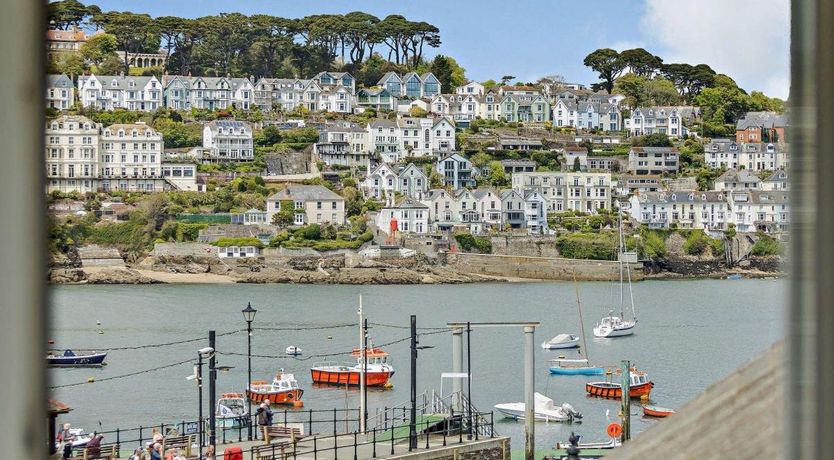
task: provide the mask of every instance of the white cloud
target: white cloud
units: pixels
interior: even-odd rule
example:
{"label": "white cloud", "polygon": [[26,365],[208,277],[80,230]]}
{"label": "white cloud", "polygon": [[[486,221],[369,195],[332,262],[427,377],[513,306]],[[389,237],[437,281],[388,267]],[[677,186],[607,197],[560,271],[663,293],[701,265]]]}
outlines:
{"label": "white cloud", "polygon": [[691,64],[706,63],[719,73],[725,73],[737,81],[747,91],[760,90],[771,96],[787,98],[789,89],[790,0],[705,0],[691,1],[669,0],[646,0],[646,10],[642,22],[643,31],[657,46],[656,54],[664,58],[664,63],[683,62]]}

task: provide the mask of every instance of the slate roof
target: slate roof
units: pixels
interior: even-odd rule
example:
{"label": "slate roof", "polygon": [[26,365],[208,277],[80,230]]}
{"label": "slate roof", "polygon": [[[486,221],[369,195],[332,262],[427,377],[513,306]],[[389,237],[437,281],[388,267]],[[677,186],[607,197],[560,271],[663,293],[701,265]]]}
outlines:
{"label": "slate roof", "polygon": [[65,88],[73,87],[74,86],[71,79],[67,75],[63,74],[57,75],[51,74],[47,75],[46,84],[47,88],[54,88],[58,87]]}
{"label": "slate roof", "polygon": [[714,191],[686,191],[664,192],[644,192],[637,196],[641,204],[652,204],[683,203],[726,202],[728,194],[724,192]]}
{"label": "slate roof", "polygon": [[269,197],[269,201],[294,200],[307,201],[330,200],[344,200],[339,195],[323,186],[317,185],[291,185],[284,189]]}
{"label": "slate roof", "polygon": [[775,112],[749,112],[737,121],[736,130],[743,130],[752,127],[772,128],[781,127],[786,127],[788,124],[788,120],[786,114],[779,114]]}
{"label": "slate roof", "polygon": [[761,179],[754,174],[749,171],[745,169],[739,170],[734,169],[730,169],[716,179],[716,182],[730,182],[753,183],[757,184],[761,182]]}

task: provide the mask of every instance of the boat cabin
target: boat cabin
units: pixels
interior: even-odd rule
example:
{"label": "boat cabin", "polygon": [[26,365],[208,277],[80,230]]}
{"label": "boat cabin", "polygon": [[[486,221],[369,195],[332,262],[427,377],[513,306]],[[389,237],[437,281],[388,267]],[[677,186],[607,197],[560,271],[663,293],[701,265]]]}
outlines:
{"label": "boat cabin", "polygon": [[[378,364],[376,365],[386,364],[389,354],[381,349],[372,347],[365,350],[366,355],[368,360],[368,364],[371,365]],[[357,364],[362,364],[362,353],[361,349],[353,349],[352,356],[357,359]]]}
{"label": "boat cabin", "polygon": [[631,372],[630,377],[631,380],[630,384],[632,387],[645,384],[649,382],[648,378],[646,374],[642,372]]}

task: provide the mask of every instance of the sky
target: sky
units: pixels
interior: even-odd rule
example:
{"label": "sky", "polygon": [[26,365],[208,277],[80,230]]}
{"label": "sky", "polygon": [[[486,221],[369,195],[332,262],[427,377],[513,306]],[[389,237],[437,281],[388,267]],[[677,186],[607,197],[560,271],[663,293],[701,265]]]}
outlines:
{"label": "sky", "polygon": [[511,75],[522,81],[534,81],[543,76],[561,74],[567,81],[589,84],[597,81],[596,75],[582,64],[585,56],[595,49],[607,47],[619,50],[641,47],[671,63],[708,64],[716,71],[731,76],[746,91],[761,91],[770,96],[787,98],[789,87],[789,50],[790,0],[589,0],[582,2],[559,0],[271,0],[181,0],[92,0],[104,10],[130,11],[160,16],[198,17],[222,12],[261,13],[293,18],[314,14],[342,14],[354,11],[364,11],[382,18],[390,14],[401,14],[410,20],[430,22],[440,29],[442,46],[434,52],[452,56],[465,68],[467,77],[479,81]]}

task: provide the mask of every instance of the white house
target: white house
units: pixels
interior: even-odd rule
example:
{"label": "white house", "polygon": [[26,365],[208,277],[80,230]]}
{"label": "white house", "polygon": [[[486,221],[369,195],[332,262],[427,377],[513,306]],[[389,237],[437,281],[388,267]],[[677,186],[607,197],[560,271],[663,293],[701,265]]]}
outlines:
{"label": "white house", "polygon": [[68,192],[74,191],[85,192],[95,192],[98,187],[98,175],[99,125],[85,117],[64,115],[47,122],[45,133],[47,192],[55,191]]}
{"label": "white house", "polygon": [[647,192],[635,195],[630,198],[630,214],[638,223],[646,225],[650,228],[669,228],[673,226],[681,228],[701,229],[707,231],[724,231],[732,221],[728,199],[728,193],[717,191],[679,191],[675,192]]}
{"label": "white house", "polygon": [[522,193],[533,190],[539,192],[546,202],[547,211],[560,212],[570,210],[591,213],[612,208],[612,181],[610,173],[594,172],[552,171],[554,172],[527,172],[512,174],[512,188]]}
{"label": "white house", "polygon": [[779,233],[788,231],[790,224],[789,190],[779,190],[767,191],[761,190],[729,192],[732,217],[732,221],[735,225],[738,232],[756,232]]}
{"label": "white house", "polygon": [[454,189],[460,189],[475,186],[475,172],[471,162],[459,154],[456,153],[443,157],[438,160],[436,168],[444,180],[444,185]]}
{"label": "white house", "polygon": [[207,123],[203,130],[203,148],[211,150],[210,161],[250,161],[254,159],[252,132],[251,126],[247,123],[239,121],[218,120]]}
{"label": "white house", "polygon": [[163,177],[162,168],[163,139],[161,134],[141,121],[133,124],[114,124],[107,127],[101,128],[99,156],[101,160],[99,166],[99,172],[101,176],[101,188],[106,191],[113,190],[155,192],[164,190],[166,182]]}
{"label": "white house", "polygon": [[518,228],[523,228],[526,226],[525,211],[526,203],[524,195],[513,189],[509,189],[501,192],[502,222],[503,229]]}
{"label": "white house", "polygon": [[776,171],[767,178],[761,183],[761,190],[770,191],[790,190],[787,170],[781,169]]}
{"label": "white house", "polygon": [[75,87],[70,77],[64,74],[59,75],[47,75],[46,82],[46,107],[61,110],[66,110],[72,107],[75,102]]}
{"label": "white house", "polygon": [[371,147],[368,130],[349,123],[342,123],[329,125],[319,133],[319,140],[314,146],[314,154],[322,161],[329,165],[337,165],[353,167],[367,164]]}
{"label": "white house", "polygon": [[544,234],[548,233],[547,215],[546,208],[546,200],[538,191],[529,191],[525,193],[525,202],[524,215],[527,229],[529,234]]}
{"label": "white house", "polygon": [[473,80],[471,80],[464,85],[456,88],[455,93],[461,95],[483,95],[485,91],[485,87],[481,84]]}
{"label": "white house", "polygon": [[81,103],[85,107],[93,107],[103,110],[113,110],[117,108],[122,108],[133,111],[152,112],[163,106],[163,89],[161,83],[153,76],[119,76],[92,75],[78,77],[78,91]]}
{"label": "white house", "polygon": [[427,177],[420,167],[410,163],[401,169],[397,166],[385,163],[382,163],[368,173],[363,186],[367,196],[379,199],[385,198],[393,196],[397,193],[407,196],[414,197],[419,199],[428,191],[429,181]]}
{"label": "white house", "polygon": [[389,199],[389,203],[377,213],[377,228],[389,234],[391,226],[391,220],[397,219],[397,232],[422,234],[429,232],[430,227],[429,222],[429,208],[424,204],[411,197],[402,197],[394,202],[393,198]]}
{"label": "white house", "polygon": [[719,191],[733,191],[756,190],[761,189],[761,179],[750,171],[743,169],[742,170],[730,169],[717,178],[714,183],[714,190]]}
{"label": "white house", "polygon": [[455,150],[455,127],[453,123],[444,117],[439,119],[402,117],[397,122],[400,132],[401,151],[407,152],[409,156],[415,156],[419,157],[434,154],[441,155]]}
{"label": "white house", "polygon": [[478,212],[485,227],[500,228],[503,222],[502,217],[502,200],[500,194],[495,190],[491,188],[480,188],[473,191],[474,199],[475,197]]}
{"label": "white house", "polygon": [[281,202],[291,203],[294,215],[293,225],[322,224],[331,223],[329,224],[341,225],[345,223],[345,201],[342,197],[323,186],[317,185],[290,185],[267,199],[267,221],[272,222],[274,215],[281,211]]}
{"label": "white house", "polygon": [[659,133],[664,134],[670,137],[681,138],[688,134],[688,130],[683,122],[690,121],[699,116],[699,110],[697,107],[685,106],[661,106],[653,107],[635,108],[632,112],[631,117],[627,119],[625,128],[628,130],[630,136],[638,136],[649,135]]}
{"label": "white house", "polygon": [[403,153],[402,150],[403,143],[401,138],[402,132],[397,123],[387,120],[376,120],[369,123],[367,128],[369,136],[369,142],[372,150],[383,156],[383,161],[398,162]]}

